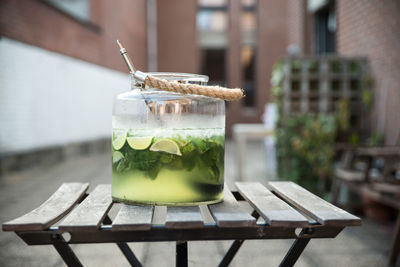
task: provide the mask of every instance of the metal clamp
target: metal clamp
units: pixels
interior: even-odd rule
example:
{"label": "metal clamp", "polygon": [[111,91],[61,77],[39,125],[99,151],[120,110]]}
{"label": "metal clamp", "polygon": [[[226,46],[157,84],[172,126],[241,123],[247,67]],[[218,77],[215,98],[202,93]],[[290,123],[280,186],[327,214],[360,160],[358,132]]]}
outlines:
{"label": "metal clamp", "polygon": [[135,80],[141,83],[145,83],[144,82],[146,79],[148,75],[149,74],[139,71],[134,71],[136,72],[132,73],[134,78],[137,79]]}
{"label": "metal clamp", "polygon": [[127,52],[126,48],[123,47],[121,42],[118,40],[117,39],[117,43],[120,49],[120,53],[122,56],[129,70],[137,82],[138,82],[143,84],[148,74],[142,72],[137,70],[134,65]]}

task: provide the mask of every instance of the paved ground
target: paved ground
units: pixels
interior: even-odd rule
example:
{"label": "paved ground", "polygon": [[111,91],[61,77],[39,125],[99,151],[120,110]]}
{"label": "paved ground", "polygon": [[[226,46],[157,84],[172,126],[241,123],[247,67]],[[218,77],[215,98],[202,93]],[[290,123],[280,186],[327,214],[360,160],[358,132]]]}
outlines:
{"label": "paved ground", "polygon": [[[61,183],[67,181],[86,181],[91,184],[91,188],[100,183],[109,183],[111,169],[109,152],[97,155],[75,158],[50,167],[41,167],[0,177],[0,223],[19,216],[36,207],[58,188]],[[380,224],[367,220],[363,220],[363,227],[346,228],[337,238],[326,240],[312,240],[295,266],[385,266],[389,249],[393,227],[392,223]],[[53,248],[49,246],[27,246],[14,233],[0,232],[0,266],[63,266],[63,262]],[[277,266],[292,243],[292,240],[270,240],[268,241],[246,241],[230,266]],[[100,245],[74,245],[73,248],[85,266],[129,266],[116,246],[112,244]],[[173,243],[164,242],[147,244],[137,243],[130,243],[131,247],[145,266],[174,266],[175,249]],[[224,241],[213,242],[189,242],[189,266],[216,266],[231,243]],[[262,143],[250,143],[246,155],[245,180],[263,182],[274,179],[275,175],[264,164],[268,157]],[[226,179],[230,185],[234,179],[234,147],[228,142],[226,153]]]}

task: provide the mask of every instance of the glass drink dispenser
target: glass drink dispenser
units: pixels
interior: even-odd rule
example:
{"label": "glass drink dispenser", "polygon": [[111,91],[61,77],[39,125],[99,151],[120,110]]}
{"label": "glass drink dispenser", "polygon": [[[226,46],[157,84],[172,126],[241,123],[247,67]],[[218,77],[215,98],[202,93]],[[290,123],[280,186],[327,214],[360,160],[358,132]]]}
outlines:
{"label": "glass drink dispenser", "polygon": [[[136,84],[133,79],[132,90],[117,95],[113,101],[112,133],[112,196],[114,200],[125,203],[136,204],[187,205],[207,204],[221,201],[223,197],[224,179],[225,108],[224,100],[204,96],[155,90],[148,86]],[[154,77],[180,83],[206,85],[209,77],[200,75],[176,73],[149,73]]]}

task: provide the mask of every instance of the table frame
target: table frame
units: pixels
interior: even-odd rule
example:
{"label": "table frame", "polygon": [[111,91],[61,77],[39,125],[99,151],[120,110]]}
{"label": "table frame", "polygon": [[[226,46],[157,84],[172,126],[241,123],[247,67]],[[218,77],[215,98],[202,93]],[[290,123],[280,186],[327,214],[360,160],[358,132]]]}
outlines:
{"label": "table frame", "polygon": [[[143,266],[128,245],[127,242],[147,242],[170,241],[176,242],[176,266],[188,266],[188,248],[188,241],[222,240],[234,240],[232,244],[218,266],[228,266],[243,244],[245,240],[278,239],[295,239],[279,266],[293,266],[300,256],[309,242],[313,238],[334,238],[347,226],[356,226],[362,224],[360,219],[326,202],[293,183],[287,182],[269,183],[271,192],[259,183],[236,183],[239,191],[230,191],[226,186],[225,201],[217,204],[207,205],[215,222],[205,222],[200,224],[194,219],[190,217],[193,207],[171,208],[170,221],[163,224],[151,223],[145,224],[121,224],[116,223],[118,216],[122,211],[122,207],[113,223],[107,214],[114,202],[108,199],[111,189],[109,185],[98,185],[91,194],[85,194],[88,184],[69,185],[65,184],[37,209],[12,221],[3,224],[3,231],[14,231],[27,245],[53,245],[61,257],[68,266],[83,266],[69,244],[115,243],[132,266]],[[55,208],[49,209],[53,204],[60,202],[60,196],[70,200],[74,198],[67,196],[71,186],[75,186],[74,192],[76,201],[64,206],[64,210],[58,212],[47,218],[37,217],[44,209],[47,213],[52,213]],[[90,210],[93,205],[100,207],[103,215],[94,222],[87,223],[82,216],[71,216],[74,212],[79,214],[80,209]],[[252,213],[242,213],[237,201],[246,201],[254,208]],[[64,219],[59,226],[50,226],[60,219]],[[314,202],[318,202],[317,207],[324,209],[322,213],[315,209]],[[140,206],[124,206],[129,209]],[[264,220],[257,220],[260,216]],[[298,203],[300,198],[302,203]]]}
{"label": "table frame", "polygon": [[[107,243],[116,243],[128,261],[133,266],[141,266],[141,264],[126,242],[143,242],[176,241],[176,266],[187,266],[187,241],[224,240],[234,240],[231,246],[228,250],[218,266],[228,266],[244,242],[245,240],[266,239],[296,239],[279,266],[293,266],[309,242],[313,238],[334,238],[342,231],[344,227],[322,227],[302,228],[298,236],[296,233],[297,228],[291,228],[269,227],[264,225],[248,228],[219,229],[214,225],[209,225],[202,229],[167,229],[161,226],[154,226],[150,231],[112,231],[110,226],[104,225],[97,231],[95,235],[91,232],[75,232],[69,233],[70,238],[64,238],[65,232],[61,234],[55,226],[47,230],[31,232],[17,232],[18,236],[29,245],[53,245],[64,261],[69,266],[83,266],[69,245],[72,244]],[[106,223],[111,221],[107,218]]]}

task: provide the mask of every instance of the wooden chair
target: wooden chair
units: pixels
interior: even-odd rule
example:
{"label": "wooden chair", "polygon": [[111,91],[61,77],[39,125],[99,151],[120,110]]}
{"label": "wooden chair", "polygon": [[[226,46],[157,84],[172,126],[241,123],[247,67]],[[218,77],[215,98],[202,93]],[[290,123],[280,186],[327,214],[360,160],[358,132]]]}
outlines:
{"label": "wooden chair", "polygon": [[[332,200],[333,204],[337,204],[340,190],[342,186],[346,186],[352,191],[361,195],[365,195],[379,202],[392,207],[400,211],[400,146],[375,147],[355,147],[347,149],[343,152],[341,161],[338,166],[334,169],[334,179],[332,189]],[[389,259],[389,265],[395,265],[400,249],[400,213],[399,211],[397,218],[394,237]]]}

